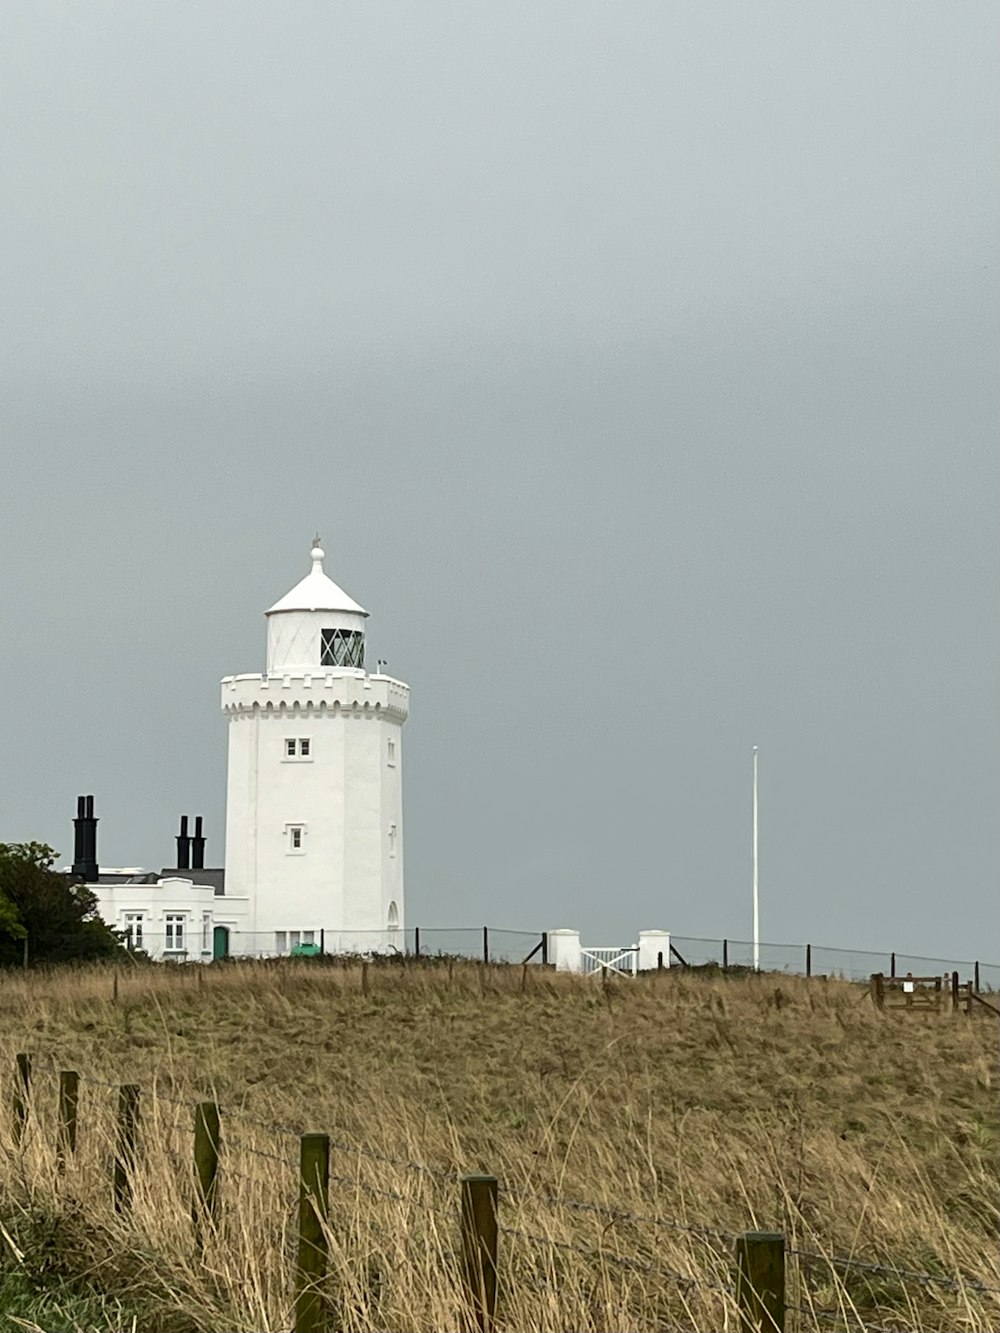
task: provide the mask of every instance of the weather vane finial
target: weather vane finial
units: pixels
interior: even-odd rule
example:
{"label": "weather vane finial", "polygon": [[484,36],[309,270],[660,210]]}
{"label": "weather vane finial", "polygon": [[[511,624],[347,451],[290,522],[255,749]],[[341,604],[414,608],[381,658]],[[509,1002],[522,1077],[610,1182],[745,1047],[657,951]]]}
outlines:
{"label": "weather vane finial", "polygon": [[317,548],[321,546],[321,537],[317,534],[313,539],[312,544],[312,548]]}

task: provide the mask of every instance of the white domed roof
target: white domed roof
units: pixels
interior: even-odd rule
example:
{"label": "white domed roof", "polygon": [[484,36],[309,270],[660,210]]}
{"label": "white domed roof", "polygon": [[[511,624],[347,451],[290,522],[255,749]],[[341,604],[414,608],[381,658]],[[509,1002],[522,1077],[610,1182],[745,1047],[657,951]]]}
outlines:
{"label": "white domed roof", "polygon": [[367,616],[367,612],[325,574],[323,570],[324,553],[317,538],[311,550],[312,566],[309,574],[270,608],[265,614],[294,611],[326,611],[350,613]]}

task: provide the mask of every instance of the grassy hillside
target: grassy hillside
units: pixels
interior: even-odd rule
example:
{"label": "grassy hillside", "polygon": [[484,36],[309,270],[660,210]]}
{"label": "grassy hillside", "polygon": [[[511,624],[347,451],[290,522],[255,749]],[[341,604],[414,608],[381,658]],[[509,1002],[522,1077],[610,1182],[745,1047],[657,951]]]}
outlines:
{"label": "grassy hillside", "polygon": [[[513,1330],[733,1328],[730,1236],[748,1228],[784,1231],[790,1248],[909,1268],[947,1280],[937,1283],[789,1258],[789,1329],[994,1330],[1000,1326],[999,1298],[974,1286],[998,1287],[998,1023],[989,1016],[876,1014],[864,990],[846,983],[780,977],[705,978],[676,971],[613,984],[468,964],[369,968],[365,994],[360,969],[304,962],[123,973],[115,1001],[110,973],[0,977],[0,1072],[5,1072],[0,1128],[6,1147],[3,1280],[39,1299],[64,1299],[65,1314],[33,1315],[44,1328],[123,1328],[130,1313],[142,1330],[276,1330],[288,1327],[298,1145],[291,1131],[325,1131],[334,1138],[331,1229],[335,1327],[353,1330],[455,1329],[467,1324],[456,1290],[458,1171],[489,1171],[501,1179],[501,1327]],[[209,1096],[223,1104],[223,1225],[200,1261],[192,1248],[189,1182],[193,1104]],[[130,1217],[115,1216],[107,1182],[116,1089],[121,1081],[142,1085],[145,1156]],[[81,1073],[80,1151],[60,1180],[53,1159],[56,1069]],[[22,1148],[11,1144],[10,1092],[15,1051],[33,1053],[35,1112]],[[99,1299],[116,1303],[116,1313],[99,1314]]]}

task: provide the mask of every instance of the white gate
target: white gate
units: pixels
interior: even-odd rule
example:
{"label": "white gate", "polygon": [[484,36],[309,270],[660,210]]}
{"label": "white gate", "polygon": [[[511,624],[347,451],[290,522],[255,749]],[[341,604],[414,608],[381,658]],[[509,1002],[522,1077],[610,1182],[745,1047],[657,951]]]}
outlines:
{"label": "white gate", "polygon": [[610,974],[625,977],[633,977],[637,974],[639,949],[636,945],[622,948],[606,946],[581,947],[580,952],[582,970],[585,975],[601,974],[606,975]]}

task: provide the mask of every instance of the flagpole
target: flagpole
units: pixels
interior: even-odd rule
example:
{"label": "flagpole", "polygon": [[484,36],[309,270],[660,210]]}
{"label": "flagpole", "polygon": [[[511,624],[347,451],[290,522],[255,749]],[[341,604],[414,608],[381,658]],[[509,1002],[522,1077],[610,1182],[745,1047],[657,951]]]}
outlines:
{"label": "flagpole", "polygon": [[758,795],[758,746],[753,746],[753,833],[752,837],[753,857],[753,965],[755,971],[759,971],[760,963],[759,893],[759,848],[758,825],[759,804]]}

